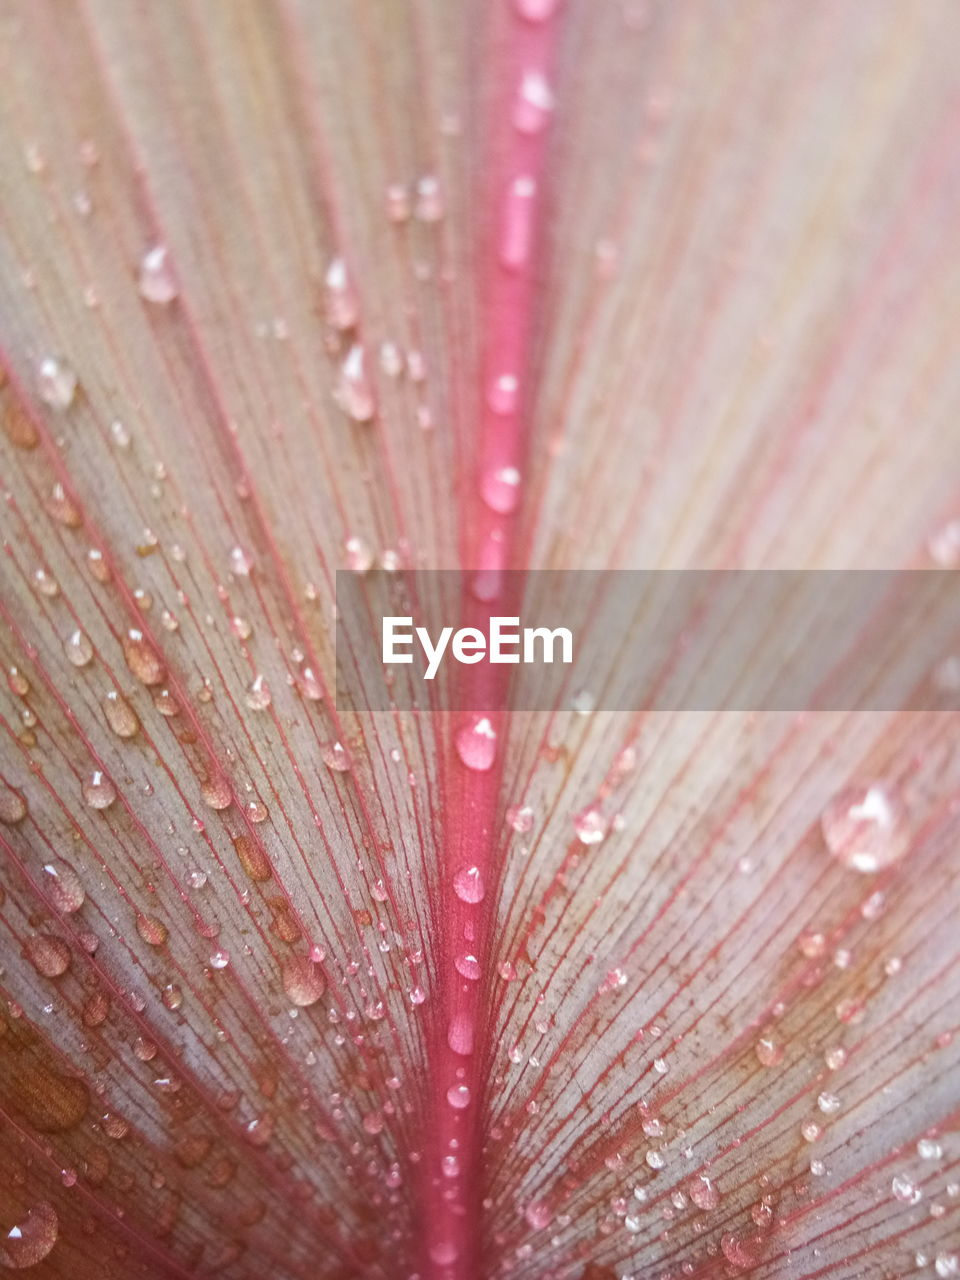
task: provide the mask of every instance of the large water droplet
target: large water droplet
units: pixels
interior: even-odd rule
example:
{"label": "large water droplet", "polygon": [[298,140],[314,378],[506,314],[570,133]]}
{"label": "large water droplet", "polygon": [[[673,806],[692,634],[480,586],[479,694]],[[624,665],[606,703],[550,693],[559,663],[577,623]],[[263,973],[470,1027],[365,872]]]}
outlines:
{"label": "large water droplet", "polygon": [[51,407],[62,410],[68,408],[74,400],[78,383],[76,373],[66,361],[48,356],[41,361],[38,372],[38,389],[41,400]]}
{"label": "large water droplet", "polygon": [[48,1256],[56,1242],[59,1229],[58,1217],[53,1207],[47,1202],[40,1202],[34,1206],[0,1237],[0,1265],[10,1269],[24,1269],[34,1266]]}
{"label": "large water droplet", "polygon": [[470,1100],[470,1091],[468,1086],[460,1084],[451,1086],[447,1091],[447,1100],[450,1106],[457,1110],[462,1110],[469,1106]]}
{"label": "large water droplet", "polygon": [[460,729],[456,736],[456,750],[464,765],[474,771],[483,772],[492,768],[496,757],[496,732],[490,720],[486,717],[478,717]]}
{"label": "large water droplet", "polygon": [[524,1211],[524,1216],[529,1226],[536,1231],[546,1228],[552,1220],[552,1213],[548,1205],[540,1201],[529,1204]]}
{"label": "large water droplet", "polygon": [[694,1178],[688,1185],[688,1192],[692,1201],[696,1207],[704,1211],[712,1210],[719,1205],[720,1197],[715,1185],[707,1175],[701,1174]]}
{"label": "large water droplet", "polygon": [[0,823],[7,825],[15,825],[26,817],[28,810],[27,802],[21,793],[15,789],[0,785]]}
{"label": "large water droplet", "polygon": [[168,250],[165,245],[157,245],[145,253],[141,261],[138,284],[140,295],[147,301],[157,304],[168,304],[176,298],[178,293],[177,283],[170,264]]}
{"label": "large water droplet", "polygon": [[245,690],[244,700],[248,708],[254,711],[263,711],[270,707],[272,700],[272,695],[263,675],[258,673]]}
{"label": "large water droplet", "polygon": [[164,945],[168,937],[167,927],[160,920],[155,917],[139,914],[136,921],[137,932],[146,944],[157,947]]}
{"label": "large water droplet", "polygon": [[140,721],[135,711],[129,702],[116,690],[111,690],[106,694],[103,704],[105,716],[110,729],[119,737],[125,739],[131,738],[136,735],[140,727]]}
{"label": "large water droplet", "polygon": [[99,770],[95,770],[88,781],[83,784],[82,791],[84,802],[91,808],[95,810],[104,810],[110,807],[115,801],[117,797],[117,791],[112,781],[106,774]]}
{"label": "large water droplet", "polygon": [[328,768],[335,772],[345,772],[350,770],[352,766],[352,759],[350,754],[344,746],[338,741],[322,743],[320,749],[321,758]]}
{"label": "large water droplet", "polygon": [[517,468],[509,466],[489,470],[484,473],[481,484],[481,496],[489,508],[499,514],[511,514],[517,507],[519,501],[521,474]]}
{"label": "large water droplet", "polygon": [[481,973],[481,966],[476,956],[468,953],[461,953],[456,956],[454,961],[455,967],[460,975],[468,980],[475,981],[479,980]]}
{"label": "large water droplet", "polygon": [[60,913],[69,914],[78,910],[85,902],[85,892],[79,877],[72,865],[60,858],[42,867],[45,874],[44,887],[54,907]]}
{"label": "large water droplet", "polygon": [[823,837],[829,852],[846,867],[864,873],[873,873],[898,861],[909,849],[910,837],[903,806],[894,794],[879,782],[866,786],[846,788],[835,796],[824,809],[820,819]]}
{"label": "large water droplet", "polygon": [[481,902],[485,894],[485,886],[480,869],[475,865],[460,869],[455,875],[453,881],[454,891],[459,899],[465,903],[474,904]]}
{"label": "large water droplet", "polygon": [[161,683],[165,675],[165,667],[159,655],[140,630],[131,628],[127,633],[123,641],[124,658],[131,673],[145,685],[152,686]]}
{"label": "large water droplet", "polygon": [[64,643],[64,651],[71,664],[79,668],[87,666],[93,658],[93,645],[85,633],[79,629],[75,629]]}
{"label": "large water droplet", "polygon": [[300,1007],[308,1007],[320,999],[326,988],[326,982],[320,964],[307,957],[296,957],[284,962],[281,975],[284,992],[293,1005]]}
{"label": "large water droplet", "polygon": [[25,940],[24,953],[29,961],[42,976],[52,978],[61,976],[70,967],[71,955],[69,947],[63,939],[50,934],[37,934]]}

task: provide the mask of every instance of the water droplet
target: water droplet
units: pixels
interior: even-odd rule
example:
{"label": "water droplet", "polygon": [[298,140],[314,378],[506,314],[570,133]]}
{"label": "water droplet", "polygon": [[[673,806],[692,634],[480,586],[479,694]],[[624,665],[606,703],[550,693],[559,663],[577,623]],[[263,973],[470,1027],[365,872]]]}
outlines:
{"label": "water droplet", "polygon": [[539,23],[549,20],[555,13],[559,4],[559,0],[514,0],[515,9],[519,17],[531,23]]}
{"label": "water droplet", "polygon": [[450,1242],[443,1241],[435,1243],[431,1246],[429,1252],[431,1260],[438,1265],[445,1266],[453,1264],[458,1259],[458,1251],[455,1245]]}
{"label": "water droplet", "polygon": [[828,1092],[821,1092],[818,1097],[817,1101],[818,1107],[823,1114],[834,1114],[840,1109],[841,1103],[840,1098],[835,1094]]}
{"label": "water droplet", "polygon": [[720,1197],[716,1187],[707,1175],[701,1174],[691,1180],[687,1188],[691,1200],[697,1208],[706,1211],[714,1209],[719,1205]]}
{"label": "water droplet", "polygon": [[345,263],[342,258],[336,258],[331,261],[326,273],[324,283],[324,310],[327,323],[333,328],[344,331],[356,326],[359,316],[359,307],[357,295]]}
{"label": "water droplet", "polygon": [[481,484],[481,495],[488,508],[499,514],[511,514],[518,507],[520,492],[521,474],[517,468],[510,466],[485,471]]}
{"label": "water droplet", "polygon": [[236,545],[229,551],[229,567],[232,574],[238,577],[246,577],[250,575],[254,564],[253,558],[243,547]]}
{"label": "water droplet", "polygon": [[954,519],[947,522],[928,538],[927,548],[931,559],[942,568],[949,569],[960,567],[960,519]]}
{"label": "water droplet", "polygon": [[233,798],[231,787],[224,775],[217,774],[208,777],[201,783],[201,795],[207,806],[218,811],[222,811],[231,805]]}
{"label": "water droplet", "polygon": [[136,921],[137,932],[147,945],[158,947],[166,943],[168,936],[168,931],[165,925],[159,919],[143,914],[138,914]]}
{"label": "water droplet", "polygon": [[367,573],[374,565],[374,554],[368,543],[360,536],[354,535],[347,538],[344,545],[347,559],[347,568],[354,572],[361,573]]}
{"label": "water droplet", "polygon": [[57,1241],[59,1222],[55,1209],[47,1202],[40,1202],[34,1206],[0,1237],[0,1265],[10,1269],[24,1269],[34,1266],[48,1256]]}
{"label": "water droplet", "polygon": [[546,1228],[552,1220],[552,1212],[546,1203],[540,1201],[529,1204],[525,1209],[524,1216],[529,1226],[536,1231]]}
{"label": "water droplet", "polygon": [[847,1059],[847,1054],[845,1049],[841,1046],[834,1046],[826,1050],[824,1055],[825,1063],[830,1070],[838,1070],[844,1065]]}
{"label": "water droplet", "polygon": [[512,830],[519,834],[526,834],[530,832],[533,826],[534,818],[534,810],[528,806],[514,806],[508,807],[506,815],[507,821]]}
{"label": "water droplet", "polygon": [[245,690],[244,700],[248,708],[254,711],[261,711],[269,708],[272,702],[272,696],[263,675],[258,673]]}
{"label": "water droplet", "polygon": [[536,183],[532,177],[525,175],[513,179],[506,192],[500,236],[499,255],[502,266],[516,271],[526,265],[529,259],[533,242],[534,212],[536,192]]}
{"label": "water droplet", "polygon": [[63,939],[50,934],[38,934],[27,939],[24,944],[24,953],[29,961],[42,976],[50,978],[58,977],[67,971],[71,962],[71,955],[69,947]]}
{"label": "water droplet", "polygon": [[478,717],[460,729],[456,736],[456,747],[458,755],[465,766],[477,772],[484,772],[492,769],[496,756],[496,732],[488,717]]}
{"label": "water droplet", "polygon": [[0,823],[7,825],[15,825],[26,817],[28,810],[26,800],[20,792],[12,788],[0,786]]}
{"label": "water droplet", "polygon": [[338,741],[320,744],[320,754],[323,761],[329,769],[335,772],[345,772],[350,770],[352,766],[352,757],[345,747]]}
{"label": "water droplet", "polygon": [[365,370],[365,350],[360,344],[354,344],[349,350],[341,366],[338,383],[335,392],[336,401],[345,414],[354,421],[364,423],[372,419],[374,412],[374,402],[372,389]]}
{"label": "water droplet", "polygon": [[106,695],[103,702],[104,711],[107,722],[112,732],[122,739],[128,739],[134,737],[140,729],[140,721],[135,711],[128,701],[116,690],[111,690]]}
{"label": "water droplet", "polygon": [[444,216],[444,204],[438,179],[432,175],[426,175],[418,180],[416,186],[416,200],[414,212],[417,219],[423,222],[430,223],[439,221]]}
{"label": "water droplet", "polygon": [[850,787],[843,790],[830,801],[821,815],[821,826],[824,840],[830,853],[846,867],[864,873],[875,872],[896,862],[907,852],[910,840],[903,807],[893,793],[878,782],[865,787]]}
{"label": "water droplet", "polygon": [[519,397],[519,382],[516,376],[509,374],[501,374],[491,382],[487,395],[487,402],[490,409],[499,416],[509,416],[516,411]]}
{"label": "water droplet", "polygon": [[903,1203],[913,1205],[919,1202],[922,1197],[922,1191],[914,1185],[910,1179],[903,1175],[894,1175],[891,1184],[891,1190],[895,1199]]}
{"label": "water droplet", "polygon": [[960,1261],[956,1254],[939,1253],[936,1257],[934,1267],[936,1276],[942,1280],[960,1275]]}
{"label": "water droplet", "polygon": [[526,70],[522,75],[512,110],[512,120],[515,128],[521,133],[532,135],[541,132],[548,122],[554,107],[554,97],[545,76],[538,70]]}
{"label": "water droplet", "polygon": [[78,629],[73,631],[64,643],[64,651],[71,664],[78,668],[87,666],[93,659],[93,647],[91,642],[84,632]]}
{"label": "water droplet", "polygon": [[106,774],[99,770],[95,770],[88,781],[82,785],[82,793],[84,801],[89,807],[95,810],[104,810],[110,807],[117,798],[117,791],[112,781]]}
{"label": "water droplet", "polygon": [[584,845],[591,846],[600,843],[605,837],[607,833],[607,821],[595,807],[590,807],[575,815],[573,821],[574,829],[578,839]]}
{"label": "water droplet", "polygon": [[209,962],[211,967],[215,970],[222,970],[229,966],[230,960],[229,952],[219,949],[210,956]]}
{"label": "water droplet", "polygon": [[123,642],[124,658],[132,674],[145,685],[153,686],[162,682],[167,671],[159,655],[140,630],[132,629],[127,632]]}
{"label": "water droplet", "polygon": [[943,1154],[943,1149],[940,1143],[934,1140],[928,1139],[920,1139],[917,1144],[917,1152],[920,1158],[926,1160],[933,1160],[940,1159]]}
{"label": "water droplet", "polygon": [[62,410],[67,408],[73,403],[78,385],[77,375],[67,361],[47,356],[40,362],[38,374],[38,389],[41,400],[51,407]]}
{"label": "water droplet", "polygon": [[479,961],[474,955],[467,953],[461,953],[455,957],[454,963],[457,970],[460,975],[468,980],[475,981],[479,979],[481,974],[481,967]]}
{"label": "water droplet", "polygon": [[85,893],[79,877],[69,862],[59,859],[42,867],[45,874],[44,887],[55,909],[62,914],[69,914],[78,910],[85,902]]}
{"label": "water droplet", "polygon": [[412,1005],[417,1006],[422,1005],[426,999],[426,991],[418,985],[411,988],[408,993],[408,997]]}
{"label": "water droplet", "polygon": [[783,1061],[784,1051],[782,1047],[770,1038],[765,1037],[758,1040],[755,1046],[755,1055],[758,1061],[762,1066],[769,1067],[777,1065]]}
{"label": "water droplet", "polygon": [[168,248],[163,245],[157,245],[146,252],[141,260],[138,285],[140,295],[147,301],[157,304],[168,304],[177,297],[178,287],[169,260]]}
{"label": "water droplet", "polygon": [[455,875],[453,881],[453,888],[458,898],[465,903],[474,904],[481,902],[485,894],[485,886],[480,869],[476,866],[471,866],[460,869]]}
{"label": "water droplet", "polygon": [[308,957],[295,957],[288,960],[283,964],[281,974],[283,989],[287,997],[293,1005],[300,1007],[309,1007],[320,999],[326,988],[326,981],[320,964]]}
{"label": "water droplet", "polygon": [[468,1086],[460,1084],[451,1086],[447,1091],[447,1100],[450,1106],[457,1110],[465,1109],[470,1104],[470,1091]]}

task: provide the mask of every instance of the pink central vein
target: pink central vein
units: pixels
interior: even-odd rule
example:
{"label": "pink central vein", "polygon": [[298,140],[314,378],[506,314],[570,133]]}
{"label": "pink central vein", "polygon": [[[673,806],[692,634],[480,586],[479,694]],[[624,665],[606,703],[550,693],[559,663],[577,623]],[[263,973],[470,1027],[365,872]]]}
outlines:
{"label": "pink central vein", "polygon": [[[501,88],[490,125],[489,195],[492,229],[481,269],[484,275],[482,383],[477,417],[479,437],[471,464],[475,469],[465,511],[464,566],[470,566],[463,608],[465,624],[483,629],[491,614],[502,611],[502,574],[515,566],[515,524],[529,437],[530,397],[524,383],[529,366],[536,299],[536,268],[542,258],[544,173],[552,103],[548,85],[557,37],[556,0],[514,0],[503,31],[497,22],[495,53]],[[480,1114],[483,1013],[492,978],[497,891],[494,879],[495,822],[501,785],[503,740],[508,712],[458,721],[445,757],[445,839],[440,906],[440,991],[433,1028],[423,1174],[423,1274],[433,1280],[476,1280],[480,1276],[483,1120]],[[497,705],[501,667],[467,667],[464,707]]]}

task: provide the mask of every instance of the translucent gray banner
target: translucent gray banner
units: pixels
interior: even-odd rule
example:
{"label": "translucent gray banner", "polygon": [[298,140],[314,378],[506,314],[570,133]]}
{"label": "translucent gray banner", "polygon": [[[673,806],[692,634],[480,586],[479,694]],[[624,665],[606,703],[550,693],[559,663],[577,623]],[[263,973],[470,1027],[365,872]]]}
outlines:
{"label": "translucent gray banner", "polygon": [[337,573],[337,709],[379,712],[392,709],[501,711],[572,707],[619,710],[699,711],[942,710],[960,709],[960,574],[950,571],[732,571],[544,571],[502,574],[493,600],[475,599],[475,579],[455,571]]}

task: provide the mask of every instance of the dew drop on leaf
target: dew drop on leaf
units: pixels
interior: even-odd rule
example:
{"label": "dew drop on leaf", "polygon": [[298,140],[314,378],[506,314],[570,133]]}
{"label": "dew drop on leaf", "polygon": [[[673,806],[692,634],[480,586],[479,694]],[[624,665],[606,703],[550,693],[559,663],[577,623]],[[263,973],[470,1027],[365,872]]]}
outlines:
{"label": "dew drop on leaf", "polygon": [[0,823],[7,825],[15,825],[26,817],[28,810],[27,802],[20,792],[10,787],[0,786]]}
{"label": "dew drop on leaf", "polygon": [[486,717],[478,717],[460,729],[456,735],[456,750],[463,764],[472,771],[483,772],[492,769],[496,756],[496,732],[490,720]]}
{"label": "dew drop on leaf", "polygon": [[43,867],[45,876],[44,887],[55,909],[62,914],[69,914],[79,910],[85,900],[85,892],[79,877],[70,863],[59,858]]}
{"label": "dew drop on leaf", "polygon": [[331,261],[324,278],[324,312],[327,323],[333,328],[342,331],[349,330],[355,326],[359,317],[359,307],[356,292],[345,262],[340,258],[336,258]]}
{"label": "dew drop on leaf", "polygon": [[169,260],[169,253],[166,245],[156,245],[146,252],[141,260],[138,281],[138,287],[141,297],[148,302],[163,305],[169,304],[177,297],[178,287]]}
{"label": "dew drop on leaf", "polygon": [[374,402],[372,389],[365,368],[365,353],[361,344],[354,344],[349,350],[342,363],[334,398],[345,414],[354,421],[362,423],[370,422],[374,412]]}
{"label": "dew drop on leaf", "polygon": [[519,132],[530,135],[540,133],[548,122],[554,106],[553,94],[545,77],[539,70],[527,70],[522,75],[513,107],[512,118],[514,126]]}
{"label": "dew drop on leaf", "polygon": [[830,853],[844,866],[862,873],[873,873],[897,862],[909,848],[909,833],[903,808],[896,796],[879,782],[868,786],[847,788],[838,793],[827,805],[821,814],[821,827],[825,843]]}
{"label": "dew drop on leaf", "polygon": [[123,643],[124,658],[132,674],[146,686],[153,686],[162,682],[166,673],[164,665],[158,653],[139,629],[130,629],[125,636]]}
{"label": "dew drop on leaf", "polygon": [[468,1086],[460,1084],[451,1086],[447,1091],[447,1100],[450,1106],[456,1110],[462,1110],[469,1106],[470,1100],[470,1091]]}
{"label": "dew drop on leaf", "polygon": [[49,978],[59,977],[66,972],[70,965],[71,955],[67,943],[62,939],[50,934],[39,934],[26,939],[24,946],[24,951],[27,958],[41,976]]}
{"label": "dew drop on leaf", "polygon": [[309,1007],[320,999],[326,988],[326,982],[320,965],[308,957],[296,957],[288,960],[282,965],[281,978],[284,992],[293,1005],[300,1007]]}
{"label": "dew drop on leaf", "polygon": [[352,766],[352,758],[346,748],[338,741],[322,743],[319,752],[324,763],[332,772],[348,772]]}
{"label": "dew drop on leaf", "polygon": [[95,770],[91,775],[88,781],[83,784],[82,791],[83,798],[87,806],[95,810],[104,810],[110,807],[115,801],[117,797],[116,789],[110,778],[100,770]]}
{"label": "dew drop on leaf", "polygon": [[453,886],[456,896],[465,903],[476,904],[483,900],[485,893],[485,886],[479,867],[475,866],[461,868],[454,876]]}
{"label": "dew drop on leaf", "polygon": [[31,1268],[48,1256],[56,1243],[59,1229],[59,1221],[55,1209],[47,1202],[41,1202],[31,1208],[11,1226],[6,1230],[0,1225],[0,1266],[13,1270]]}
{"label": "dew drop on leaf", "polygon": [[715,1209],[719,1205],[720,1197],[715,1185],[707,1175],[701,1174],[691,1180],[687,1189],[691,1200],[696,1207],[704,1211]]}
{"label": "dew drop on leaf", "polygon": [[167,943],[168,931],[163,922],[154,917],[143,914],[138,914],[136,922],[137,932],[144,942],[151,946],[158,947]]}
{"label": "dew drop on leaf", "polygon": [[38,388],[40,396],[44,403],[54,408],[62,410],[69,408],[75,398],[78,382],[76,373],[66,361],[53,357],[46,357],[40,363],[38,371]]}
{"label": "dew drop on leaf", "polygon": [[111,690],[106,694],[103,704],[105,716],[108,724],[114,734],[123,739],[129,739],[136,735],[140,727],[140,722],[136,712],[128,701],[116,690]]}
{"label": "dew drop on leaf", "polygon": [[607,824],[605,818],[596,808],[590,807],[575,815],[573,822],[575,832],[580,842],[585,845],[590,846],[600,843],[605,837],[607,833]]}

